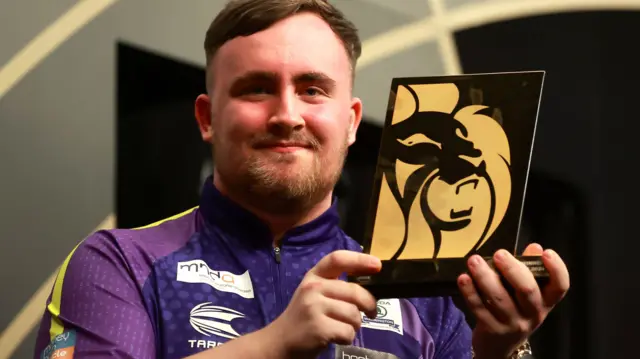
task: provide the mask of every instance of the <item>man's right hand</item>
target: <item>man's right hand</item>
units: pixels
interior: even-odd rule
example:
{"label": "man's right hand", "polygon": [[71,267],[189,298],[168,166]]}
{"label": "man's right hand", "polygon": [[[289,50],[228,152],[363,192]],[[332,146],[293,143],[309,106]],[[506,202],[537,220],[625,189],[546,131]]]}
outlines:
{"label": "man's right hand", "polygon": [[361,325],[361,311],[371,318],[376,316],[376,300],[370,293],[359,285],[338,279],[344,273],[351,275],[364,275],[379,272],[381,268],[381,261],[373,256],[351,251],[342,250],[331,253],[323,258],[306,275],[297,289],[285,311],[275,320],[264,328],[232,340],[222,345],[191,356],[187,359],[250,358],[282,359],[315,358],[331,343],[340,344],[351,344]]}
{"label": "man's right hand", "polygon": [[381,261],[375,257],[352,251],[340,250],[329,254],[322,259],[305,276],[293,296],[291,301],[282,315],[264,329],[270,333],[277,342],[281,343],[290,358],[300,358],[315,357],[331,343],[340,344],[351,344],[361,325],[361,311],[371,318],[376,317],[376,300],[370,293],[359,285],[338,279],[344,273],[351,275],[363,275],[377,273],[381,268]]}

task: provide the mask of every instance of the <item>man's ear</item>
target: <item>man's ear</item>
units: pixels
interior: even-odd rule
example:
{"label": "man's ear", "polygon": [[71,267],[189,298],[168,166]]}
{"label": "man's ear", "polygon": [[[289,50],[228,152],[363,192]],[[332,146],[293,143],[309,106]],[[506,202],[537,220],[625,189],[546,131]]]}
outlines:
{"label": "man's ear", "polygon": [[204,94],[200,94],[196,99],[195,104],[195,115],[201,135],[202,139],[207,142],[211,143],[213,135],[212,119],[211,110],[211,103],[208,95]]}
{"label": "man's ear", "polygon": [[359,126],[362,119],[362,103],[361,99],[357,98],[353,98],[351,106],[349,126],[348,141],[349,146],[355,142],[356,138],[356,134]]}

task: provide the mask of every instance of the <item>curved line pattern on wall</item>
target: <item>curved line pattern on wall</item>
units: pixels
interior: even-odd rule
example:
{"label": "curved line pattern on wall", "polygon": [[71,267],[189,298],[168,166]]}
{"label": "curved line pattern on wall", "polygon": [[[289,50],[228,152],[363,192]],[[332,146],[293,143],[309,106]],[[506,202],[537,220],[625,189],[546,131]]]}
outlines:
{"label": "curved line pattern on wall", "polygon": [[[636,0],[531,0],[495,0],[459,6],[451,10],[443,9],[433,17],[429,17],[392,30],[365,41],[363,45],[363,53],[357,68],[361,69],[398,53],[418,46],[432,40],[447,41],[441,36],[444,30],[450,37],[454,31],[515,18],[570,11],[615,10],[640,10],[640,2]],[[58,47],[84,26],[116,2],[118,0],[83,0],[75,5],[48,27],[39,34],[14,56],[7,64],[0,69],[0,99],[43,60]],[[15,350],[38,322],[57,272],[57,268],[38,289],[0,336],[0,359],[9,358]],[[456,66],[457,54],[452,54],[448,44],[439,43],[447,72],[454,73],[458,71]],[[115,215],[110,213],[95,230],[112,228],[115,224]]]}
{"label": "curved line pattern on wall", "polygon": [[357,71],[399,53],[416,47],[435,38],[436,34],[436,29],[433,19],[429,18],[425,18],[399,27],[394,28],[384,33],[378,35],[363,42],[363,49],[362,54],[357,64]]}
{"label": "curved line pattern on wall", "polygon": [[457,47],[455,42],[454,33],[447,25],[445,0],[427,0],[431,9],[432,13],[431,17],[434,22],[436,37],[440,54],[444,67],[446,75],[454,75],[462,73]]}
{"label": "curved line pattern on wall", "polygon": [[536,16],[554,13],[571,12],[575,11],[618,10],[623,10],[627,11],[640,9],[640,2],[636,0],[522,0],[518,1],[508,0],[493,0],[459,6],[445,14],[446,25],[453,31],[466,29],[491,23],[512,20],[518,18]]}
{"label": "curved line pattern on wall", "polygon": [[43,60],[63,43],[118,0],[85,0],[79,2],[68,10],[60,17],[42,31],[8,61],[8,63],[0,69],[0,99]]}
{"label": "curved line pattern on wall", "polygon": [[450,10],[444,9],[439,16],[438,24],[431,16],[401,27],[397,27],[364,42],[362,56],[358,64],[358,70],[391,56],[399,52],[414,48],[426,42],[436,39],[438,32],[437,25],[445,27],[450,33],[491,23],[526,17],[555,13],[578,11],[617,10],[640,10],[640,1],[636,0],[519,0],[492,0],[458,6]]}

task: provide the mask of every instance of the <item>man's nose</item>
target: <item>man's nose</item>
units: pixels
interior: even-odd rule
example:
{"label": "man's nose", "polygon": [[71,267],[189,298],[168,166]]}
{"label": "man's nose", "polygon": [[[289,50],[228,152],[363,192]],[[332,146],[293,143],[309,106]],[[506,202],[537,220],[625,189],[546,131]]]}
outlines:
{"label": "man's nose", "polygon": [[268,122],[268,126],[271,131],[282,135],[286,135],[292,132],[295,132],[303,129],[305,125],[305,122],[298,108],[295,94],[286,92],[282,94],[278,99],[274,112]]}

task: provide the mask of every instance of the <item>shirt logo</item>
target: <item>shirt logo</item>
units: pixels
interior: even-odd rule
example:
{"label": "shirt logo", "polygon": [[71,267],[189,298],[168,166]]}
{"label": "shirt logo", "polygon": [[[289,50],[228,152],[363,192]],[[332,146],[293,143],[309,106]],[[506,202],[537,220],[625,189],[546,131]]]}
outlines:
{"label": "shirt logo", "polygon": [[337,359],[400,359],[395,355],[391,354],[354,346],[350,346],[336,345],[335,355],[334,358]]}
{"label": "shirt logo", "polygon": [[361,327],[366,328],[391,331],[401,335],[403,334],[403,325],[401,308],[399,299],[387,299],[385,300],[379,300],[377,304],[377,315],[375,319],[370,319],[363,313],[361,313],[362,321]]}
{"label": "shirt logo", "polygon": [[243,313],[224,307],[211,305],[210,301],[198,305],[193,308],[190,313],[190,323],[195,330],[202,334],[207,336],[214,335],[221,337],[233,339],[241,335],[232,327],[230,322],[234,319],[246,317]]}
{"label": "shirt logo", "polygon": [[42,353],[41,359],[55,359],[62,358],[69,359],[73,358],[74,354],[75,345],[76,339],[76,334],[74,330],[70,330],[56,336],[51,340],[50,344],[46,347]]}
{"label": "shirt logo", "polygon": [[189,283],[202,283],[207,284],[217,290],[224,292],[234,293],[248,299],[254,299],[254,292],[250,276],[248,270],[241,275],[237,275],[230,272],[213,270],[201,259],[182,262],[178,262],[177,267],[177,281]]}

